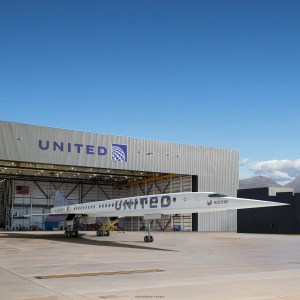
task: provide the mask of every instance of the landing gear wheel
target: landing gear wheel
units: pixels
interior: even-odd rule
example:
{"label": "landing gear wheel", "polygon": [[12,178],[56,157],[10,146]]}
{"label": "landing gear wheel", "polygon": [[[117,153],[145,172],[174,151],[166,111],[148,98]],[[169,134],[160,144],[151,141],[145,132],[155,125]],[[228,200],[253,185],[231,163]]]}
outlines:
{"label": "landing gear wheel", "polygon": [[106,231],[106,236],[110,236],[110,231]]}
{"label": "landing gear wheel", "polygon": [[68,238],[66,237],[68,237],[68,232],[66,230],[64,233],[64,237]]}
{"label": "landing gear wheel", "polygon": [[103,231],[99,231],[99,236],[104,236],[104,232]]}
{"label": "landing gear wheel", "polygon": [[153,242],[154,240],[153,236],[150,235],[151,229],[151,224],[149,220],[146,220],[146,225],[147,233],[148,233],[144,238],[144,242]]}

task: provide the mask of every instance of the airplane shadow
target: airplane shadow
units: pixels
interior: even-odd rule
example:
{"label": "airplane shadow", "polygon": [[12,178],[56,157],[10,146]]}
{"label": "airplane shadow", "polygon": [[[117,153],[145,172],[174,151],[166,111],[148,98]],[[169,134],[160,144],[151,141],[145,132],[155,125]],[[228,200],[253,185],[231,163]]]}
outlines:
{"label": "airplane shadow", "polygon": [[[96,246],[128,248],[135,249],[143,250],[162,251],[166,251],[177,252],[174,250],[166,249],[150,247],[135,245],[111,241],[95,240],[83,238],[84,234],[79,234],[79,238],[65,238],[63,233],[60,235],[48,233],[35,234],[16,232],[2,232],[5,234],[0,234],[0,238],[7,238],[34,239],[38,239],[55,241],[69,243],[73,244],[88,245]],[[106,237],[101,237],[104,238]]]}

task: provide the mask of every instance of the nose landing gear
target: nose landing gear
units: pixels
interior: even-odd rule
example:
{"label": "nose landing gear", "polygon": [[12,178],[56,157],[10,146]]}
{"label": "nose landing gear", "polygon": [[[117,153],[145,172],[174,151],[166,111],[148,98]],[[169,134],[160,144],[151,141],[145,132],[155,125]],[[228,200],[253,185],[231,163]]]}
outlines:
{"label": "nose landing gear", "polygon": [[150,220],[146,220],[146,224],[147,234],[144,238],[144,242],[153,242],[154,240],[153,236],[150,233],[151,229]]}

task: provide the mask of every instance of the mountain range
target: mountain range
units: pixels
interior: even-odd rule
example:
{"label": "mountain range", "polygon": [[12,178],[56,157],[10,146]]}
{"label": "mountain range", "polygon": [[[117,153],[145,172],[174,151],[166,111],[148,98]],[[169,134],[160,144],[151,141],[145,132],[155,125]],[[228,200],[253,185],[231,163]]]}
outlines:
{"label": "mountain range", "polygon": [[253,177],[240,180],[239,181],[239,189],[257,188],[262,187],[279,187],[290,188],[294,189],[294,192],[300,192],[300,176],[297,177],[292,181],[285,185],[281,185],[276,182],[273,180],[264,176],[255,176]]}

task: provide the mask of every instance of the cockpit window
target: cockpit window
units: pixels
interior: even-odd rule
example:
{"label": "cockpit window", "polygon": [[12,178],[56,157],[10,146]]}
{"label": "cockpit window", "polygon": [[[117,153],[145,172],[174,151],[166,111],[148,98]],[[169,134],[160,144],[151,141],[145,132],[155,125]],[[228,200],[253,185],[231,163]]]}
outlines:
{"label": "cockpit window", "polygon": [[209,194],[208,197],[215,198],[224,197],[228,197],[226,195],[222,194],[214,193],[216,194]]}

